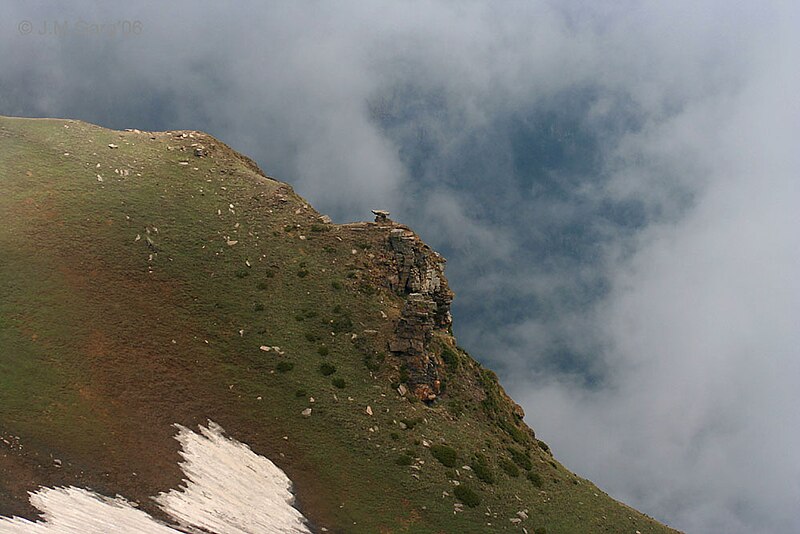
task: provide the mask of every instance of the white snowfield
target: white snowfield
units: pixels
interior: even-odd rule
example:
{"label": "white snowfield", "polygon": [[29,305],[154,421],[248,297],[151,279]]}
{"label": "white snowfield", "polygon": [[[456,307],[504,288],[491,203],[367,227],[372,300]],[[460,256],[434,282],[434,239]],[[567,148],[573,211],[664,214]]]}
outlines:
{"label": "white snowfield", "polygon": [[217,534],[310,534],[303,515],[292,506],[291,480],[268,459],[256,454],[246,445],[224,435],[221,426],[209,421],[208,427],[200,427],[200,435],[178,424],[179,433],[177,437],[182,446],[182,468],[186,476],[184,487],[160,494],[154,498],[162,510],[174,520],[175,525],[168,525],[150,516],[122,497],[110,498],[79,488],[43,488],[31,494],[31,504],[43,512],[43,520],[35,522],[20,518],[0,517],[0,534],[172,534],[186,532],[210,532]]}

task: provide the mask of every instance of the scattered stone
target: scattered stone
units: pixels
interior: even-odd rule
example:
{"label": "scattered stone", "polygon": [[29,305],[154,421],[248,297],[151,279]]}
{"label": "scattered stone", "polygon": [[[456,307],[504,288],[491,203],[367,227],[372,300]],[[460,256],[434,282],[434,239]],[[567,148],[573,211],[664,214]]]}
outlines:
{"label": "scattered stone", "polygon": [[238,242],[238,240],[227,240],[227,245],[229,246],[233,246],[237,244]]}
{"label": "scattered stone", "polygon": [[424,439],[423,438],[422,443],[423,447],[429,448],[431,447],[431,443],[428,440]]}
{"label": "scattered stone", "polygon": [[194,155],[197,157],[204,157],[208,154],[205,148],[199,146],[194,149]]}
{"label": "scattered stone", "polygon": [[373,415],[373,411],[371,407],[371,406],[368,405],[365,411],[367,415],[371,416]]}
{"label": "scattered stone", "polygon": [[405,385],[401,384],[400,384],[397,389],[397,391],[400,396],[404,396],[406,395],[408,390],[407,389]]}
{"label": "scattered stone", "polygon": [[519,511],[518,510],[517,515],[521,520],[527,520],[528,518],[528,514],[524,511]]}
{"label": "scattered stone", "polygon": [[118,148],[118,145],[111,143],[113,144],[108,144],[108,146],[110,149],[114,149]]}
{"label": "scattered stone", "polygon": [[267,352],[271,351],[271,347],[264,345],[263,345],[259,347],[260,349],[261,350]]}
{"label": "scattered stone", "polygon": [[332,218],[327,215],[324,215],[320,216],[320,221],[326,224],[328,224],[332,223]]}
{"label": "scattered stone", "polygon": [[312,412],[312,409],[310,408],[305,408],[301,413],[302,416],[306,417],[310,417]]}

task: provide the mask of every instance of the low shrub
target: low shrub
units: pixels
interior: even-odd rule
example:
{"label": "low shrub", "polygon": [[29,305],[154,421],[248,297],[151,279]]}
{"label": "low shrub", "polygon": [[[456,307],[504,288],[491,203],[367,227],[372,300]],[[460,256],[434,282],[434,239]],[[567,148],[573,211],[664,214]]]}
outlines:
{"label": "low shrub", "polygon": [[331,364],[327,362],[321,364],[319,368],[320,373],[324,376],[329,376],[335,373],[336,371],[336,367],[332,364]]}
{"label": "low shrub", "polygon": [[298,398],[303,398],[308,396],[308,394],[306,390],[304,389],[297,389],[295,392],[295,396]]}
{"label": "low shrub", "polygon": [[[380,352],[376,354],[364,354],[364,366],[371,371],[376,371],[380,369],[383,362],[386,358],[386,352]],[[397,389],[397,387],[394,388]]]}
{"label": "low shrub", "polygon": [[234,274],[238,278],[244,278],[250,275],[250,271],[247,269],[241,268],[243,269],[237,269]]}
{"label": "low shrub", "polygon": [[337,317],[331,321],[331,327],[332,331],[336,333],[347,332],[351,331],[353,327],[353,322],[349,315],[343,315],[338,317]]}
{"label": "low shrub", "polygon": [[260,312],[264,311],[265,307],[263,303],[259,302],[257,302],[253,304],[253,310],[256,312]]}
{"label": "low shrub", "polygon": [[477,454],[470,466],[478,479],[488,484],[495,484],[495,476],[485,456],[481,454]]}
{"label": "low shrub", "polygon": [[532,483],[534,487],[539,488],[543,487],[543,479],[538,473],[530,472],[527,475],[528,480]]}
{"label": "low shrub", "polygon": [[302,269],[297,272],[297,276],[301,278],[302,278],[306,277],[309,273],[309,271],[305,269]]}
{"label": "low shrub", "polygon": [[276,368],[279,372],[284,373],[292,370],[294,366],[295,365],[291,362],[285,361],[281,361],[277,364]]}
{"label": "low shrub", "polygon": [[469,487],[462,484],[454,488],[454,494],[459,501],[470,507],[477,507],[481,502],[481,497],[476,491]]}
{"label": "low shrub", "polygon": [[550,448],[549,448],[548,444],[541,440],[537,440],[537,443],[540,448],[544,451],[546,452],[550,452]]}
{"label": "low shrub", "polygon": [[332,378],[332,383],[336,388],[340,389],[344,389],[346,386],[346,381],[342,378],[338,377],[333,379]]}
{"label": "low shrub", "polygon": [[326,345],[322,345],[318,347],[317,352],[320,356],[327,356],[329,353],[329,349]]}
{"label": "low shrub", "polygon": [[520,473],[519,469],[515,463],[507,458],[504,457],[499,460],[499,465],[508,476],[513,477],[518,477]]}
{"label": "low shrub", "polygon": [[406,453],[402,453],[395,459],[395,463],[398,465],[403,466],[408,466],[412,464],[413,463],[413,459],[410,455]]}
{"label": "low shrub", "polygon": [[442,464],[447,467],[455,467],[457,462],[457,451],[451,447],[444,445],[439,444],[431,446],[430,450],[432,455]]}
{"label": "low shrub", "polygon": [[506,450],[508,450],[511,455],[513,461],[521,468],[525,470],[530,470],[532,467],[532,463],[526,452],[522,450],[510,447]]}
{"label": "low shrub", "polygon": [[340,290],[342,289],[342,285],[341,282],[335,280],[331,282],[331,287],[335,290]]}
{"label": "low shrub", "polygon": [[458,369],[460,361],[458,354],[449,347],[445,347],[441,353],[441,357],[448,369],[452,372]]}

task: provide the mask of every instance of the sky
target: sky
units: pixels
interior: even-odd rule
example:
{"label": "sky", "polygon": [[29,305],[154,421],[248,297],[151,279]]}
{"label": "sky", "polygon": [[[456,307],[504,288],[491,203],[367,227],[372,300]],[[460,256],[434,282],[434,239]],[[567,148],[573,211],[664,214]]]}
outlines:
{"label": "sky", "polygon": [[452,1],[296,2],[47,2],[11,0],[0,5],[0,115],[73,117],[114,128],[205,130],[257,160],[266,173],[287,182],[336,223],[369,219],[371,208],[387,209],[448,258],[447,275],[456,294],[453,310],[458,342],[479,360],[497,370],[506,389],[526,409],[527,421],[565,464],[625,502],[677,528],[693,533],[800,532],[800,201],[800,3],[787,1],[648,0],[489,2]]}

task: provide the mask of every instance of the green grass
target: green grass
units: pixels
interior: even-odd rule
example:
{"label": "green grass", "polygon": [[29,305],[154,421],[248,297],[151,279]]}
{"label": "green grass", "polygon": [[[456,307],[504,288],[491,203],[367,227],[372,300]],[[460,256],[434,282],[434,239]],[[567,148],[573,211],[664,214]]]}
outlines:
{"label": "green grass", "polygon": [[[320,225],[319,215],[288,187],[264,177],[221,143],[204,137],[210,156],[194,159],[190,147],[197,139],[166,134],[117,132],[74,121],[0,119],[0,336],[0,430],[21,436],[31,457],[64,459],[60,471],[11,455],[1,460],[29,470],[24,477],[0,476],[0,515],[11,504],[4,496],[35,489],[38,480],[55,485],[80,484],[138,501],[152,510],[150,496],[181,483],[172,424],[194,425],[212,418],[230,434],[276,462],[292,479],[304,512],[318,525],[339,532],[484,532],[488,520],[496,531],[517,532],[507,520],[523,507],[531,511],[527,529],[544,525],[549,533],[594,532],[668,532],[666,528],[617,502],[559,465],[515,420],[496,378],[463,352],[440,353],[448,372],[446,396],[429,406],[400,397],[391,386],[395,379],[410,380],[409,370],[386,350],[395,320],[405,300],[369,277],[381,270],[387,236],[375,227],[358,232],[339,225]],[[506,477],[501,461],[519,468],[511,448],[529,457],[531,470],[543,480],[541,489],[528,477]],[[431,443],[444,463],[424,454],[423,441]],[[443,491],[453,493],[453,479],[459,479],[462,496],[441,497]],[[470,460],[476,451],[484,457],[485,472]],[[471,508],[467,488],[479,495],[480,504]],[[467,504],[463,512],[453,515],[455,498]],[[299,414],[315,398],[311,419]],[[460,469],[462,461],[472,463],[472,471]],[[449,337],[437,346],[456,346]],[[447,406],[458,406],[457,418]],[[419,470],[408,467],[419,458]]]}

